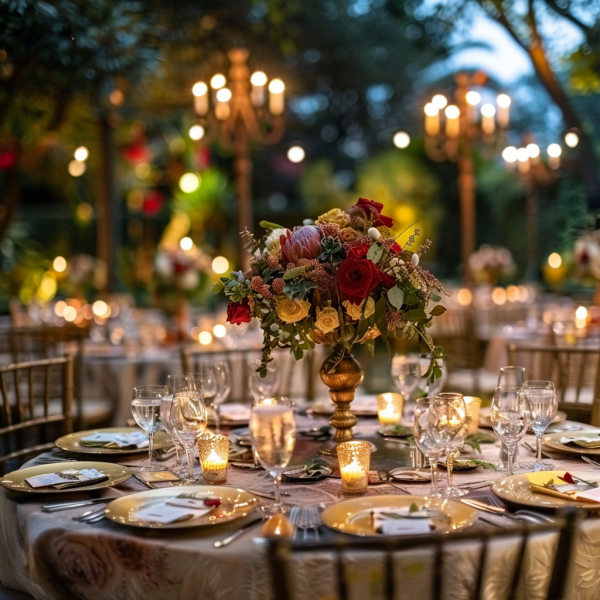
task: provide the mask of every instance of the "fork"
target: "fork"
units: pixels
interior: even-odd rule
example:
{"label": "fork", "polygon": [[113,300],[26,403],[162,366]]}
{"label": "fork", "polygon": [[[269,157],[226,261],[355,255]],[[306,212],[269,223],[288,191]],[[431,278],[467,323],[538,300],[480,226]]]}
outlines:
{"label": "fork", "polygon": [[314,530],[315,537],[315,541],[319,541],[319,528],[321,525],[321,517],[317,506],[311,505],[312,506],[302,507],[300,511],[300,520],[298,526],[303,532],[303,541],[307,540],[309,530]]}

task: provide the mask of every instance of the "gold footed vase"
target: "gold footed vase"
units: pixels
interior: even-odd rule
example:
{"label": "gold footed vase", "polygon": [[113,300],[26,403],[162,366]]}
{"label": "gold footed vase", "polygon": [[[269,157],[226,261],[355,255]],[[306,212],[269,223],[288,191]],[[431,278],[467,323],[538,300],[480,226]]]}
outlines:
{"label": "gold footed vase", "polygon": [[322,381],[329,389],[330,396],[336,408],[329,421],[330,425],[335,428],[334,437],[323,445],[319,453],[333,456],[337,455],[336,447],[338,443],[352,440],[352,429],[358,421],[349,408],[355,396],[355,390],[364,378],[364,373],[360,365],[347,349],[337,349],[326,359],[321,367],[319,374]]}

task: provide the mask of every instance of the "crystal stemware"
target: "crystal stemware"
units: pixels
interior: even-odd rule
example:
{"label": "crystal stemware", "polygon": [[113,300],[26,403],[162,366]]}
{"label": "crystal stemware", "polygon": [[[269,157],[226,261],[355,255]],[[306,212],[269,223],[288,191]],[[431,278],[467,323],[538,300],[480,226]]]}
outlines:
{"label": "crystal stemware", "polygon": [[166,432],[172,439],[176,453],[176,462],[174,466],[170,467],[170,470],[177,475],[184,475],[186,471],[181,459],[181,453],[183,447],[172,426],[170,415],[174,392],[173,389],[173,376],[167,374],[166,383],[167,392],[166,396],[162,398],[161,403],[160,414],[161,424],[164,428]]}
{"label": "crystal stemware", "polygon": [[[516,388],[521,389],[527,378],[526,370],[524,367],[512,366],[500,367],[498,378],[497,387],[512,388]],[[507,471],[508,467],[508,463],[507,448],[501,440],[500,460],[493,465],[500,471]],[[513,470],[522,470],[530,467],[531,463],[519,464],[518,457],[518,445],[514,448],[513,461]]]}
{"label": "crystal stemware", "polygon": [[250,422],[250,431],[253,451],[261,464],[273,478],[275,489],[275,502],[271,507],[271,512],[282,512],[279,486],[283,469],[289,464],[295,444],[295,423],[293,410],[290,401],[284,397],[257,399],[252,403]]}
{"label": "crystal stemware", "polygon": [[395,355],[392,360],[391,373],[394,385],[398,389],[404,400],[404,406],[407,406],[411,399],[411,395],[417,386],[421,377],[421,373],[418,356],[416,355]]}
{"label": "crystal stemware", "polygon": [[440,498],[438,490],[438,461],[451,441],[466,421],[466,407],[463,400],[437,397],[423,397],[416,400],[413,428],[415,442],[419,448],[428,458],[430,462],[432,479],[430,496]]}
{"label": "crystal stemware", "polygon": [[270,362],[267,367],[264,378],[258,370],[261,366],[261,361],[255,360],[249,363],[249,372],[248,376],[250,392],[255,400],[272,397],[276,394],[279,383],[279,373],[274,361]]}
{"label": "crystal stemware", "polygon": [[530,407],[526,396],[520,388],[508,387],[496,387],[492,404],[491,418],[493,429],[507,448],[508,473],[512,476],[514,472],[514,459],[515,449],[519,442],[526,433],[531,421]]}
{"label": "crystal stemware", "polygon": [[531,428],[534,432],[536,436],[536,445],[537,449],[536,460],[531,467],[535,471],[550,470],[554,469],[554,465],[542,462],[541,445],[542,437],[546,429],[552,422],[557,413],[558,403],[554,385],[551,381],[535,380],[530,380],[523,384],[522,391],[529,403],[531,414]]}
{"label": "crystal stemware", "polygon": [[170,418],[173,429],[184,447],[186,452],[188,464],[188,476],[183,482],[187,484],[196,484],[202,482],[194,476],[194,465],[193,450],[196,444],[198,437],[204,433],[207,423],[207,417],[205,405],[202,398],[202,394],[196,390],[189,390],[175,393],[172,403]]}
{"label": "crystal stemware", "polygon": [[421,368],[421,384],[427,396],[434,396],[440,393],[444,386],[448,376],[446,362],[444,358],[436,358],[435,360],[441,372],[441,376],[432,381],[427,375],[431,365],[431,354],[422,354],[418,356]]}
{"label": "crystal stemware", "polygon": [[[463,444],[468,432],[469,421],[467,415],[466,403],[462,394],[454,393],[441,393],[435,398],[446,399],[452,404],[457,419],[461,419],[462,424],[457,426],[456,432],[453,437],[449,439],[446,450],[447,487],[442,491],[442,496],[446,498],[455,498],[460,497],[468,493],[468,490],[464,490],[453,486],[453,474],[454,458],[458,453]],[[464,404],[464,419],[461,418],[463,411]]]}
{"label": "crystal stemware", "polygon": [[217,388],[217,392],[213,400],[213,405],[215,412],[215,418],[216,422],[215,427],[217,433],[220,433],[220,406],[228,397],[231,391],[231,378],[229,366],[228,362],[215,362]]}
{"label": "crystal stemware", "polygon": [[163,468],[153,463],[154,441],[154,436],[159,427],[160,419],[160,411],[162,398],[167,395],[167,390],[165,386],[138,386],[134,387],[131,405],[133,417],[140,428],[142,428],[147,435],[149,444],[148,448],[149,456],[147,465],[140,468],[141,471],[155,471]]}

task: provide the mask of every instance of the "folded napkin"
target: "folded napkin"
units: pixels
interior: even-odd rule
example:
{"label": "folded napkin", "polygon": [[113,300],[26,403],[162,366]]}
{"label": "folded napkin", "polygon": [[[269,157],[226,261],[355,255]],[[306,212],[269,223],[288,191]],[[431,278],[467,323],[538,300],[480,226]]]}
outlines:
{"label": "folded napkin", "polygon": [[80,445],[87,447],[100,447],[116,449],[124,449],[147,448],[149,443],[146,435],[142,432],[133,432],[124,434],[116,433],[98,432],[80,439]]}
{"label": "folded napkin", "polygon": [[220,409],[220,415],[222,420],[234,422],[247,422],[250,418],[250,406],[242,403],[231,403],[227,404],[223,404]]}
{"label": "folded napkin", "polygon": [[25,479],[26,483],[32,488],[51,487],[58,489],[64,489],[90,485],[107,480],[108,476],[104,473],[95,469],[84,469],[80,470],[72,469],[68,470],[36,476]]}
{"label": "folded napkin", "polygon": [[375,531],[384,535],[409,535],[430,533],[433,528],[428,509],[420,509],[415,510],[415,506],[410,507],[394,508],[379,508],[371,511],[373,527]]}
{"label": "folded napkin", "polygon": [[167,524],[185,520],[192,518],[199,518],[213,511],[220,503],[215,501],[215,499],[201,498],[194,498],[183,495],[168,498],[164,501],[140,509],[133,513],[133,517],[139,520],[162,524]]}
{"label": "folded napkin", "polygon": [[403,469],[395,469],[389,472],[389,474],[394,480],[405,481],[423,482],[427,482],[431,480],[431,474],[429,470],[421,472]]}
{"label": "folded napkin", "polygon": [[590,433],[588,434],[582,434],[576,435],[576,434],[565,436],[560,438],[560,444],[575,444],[582,447],[590,449],[600,448],[600,434]]}
{"label": "folded napkin", "polygon": [[[595,503],[600,503],[600,487],[595,487],[580,481],[573,483],[561,483],[563,479],[557,479],[541,472],[527,474],[531,491],[537,493],[544,494],[568,500]],[[560,474],[560,477],[564,477],[569,474],[567,472]]]}

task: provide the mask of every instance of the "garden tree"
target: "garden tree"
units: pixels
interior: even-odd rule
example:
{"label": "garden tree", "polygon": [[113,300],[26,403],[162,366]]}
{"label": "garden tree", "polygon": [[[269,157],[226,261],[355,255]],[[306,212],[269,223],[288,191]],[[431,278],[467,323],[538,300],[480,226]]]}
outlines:
{"label": "garden tree", "polygon": [[[3,27],[3,34],[0,40],[0,157],[2,200],[0,207],[0,242],[5,235],[21,196],[21,181],[27,172],[37,168],[50,149],[58,143],[61,128],[71,119],[73,105],[92,107],[91,116],[103,124],[104,136],[109,136],[107,117],[108,96],[115,86],[116,77],[132,79],[154,66],[157,56],[156,27],[151,14],[145,14],[143,2],[116,0],[57,0],[51,3],[35,0],[4,0],[0,5],[0,21]],[[110,195],[110,182],[106,180],[109,166],[104,164],[105,189],[102,195]]]}
{"label": "garden tree", "polygon": [[561,112],[566,129],[578,129],[581,141],[578,150],[577,171],[585,186],[589,208],[597,211],[600,207],[600,183],[593,144],[581,114],[575,109],[573,101],[550,58],[547,43],[542,32],[544,19],[566,19],[577,26],[586,37],[578,55],[588,58],[587,65],[597,69],[597,58],[599,49],[600,19],[600,7],[597,0],[528,0],[524,2],[517,0],[456,0],[452,2],[438,4],[432,14],[436,24],[444,20],[450,28],[464,22],[473,13],[467,9],[481,7],[488,16],[501,25],[529,56],[537,77]]}

